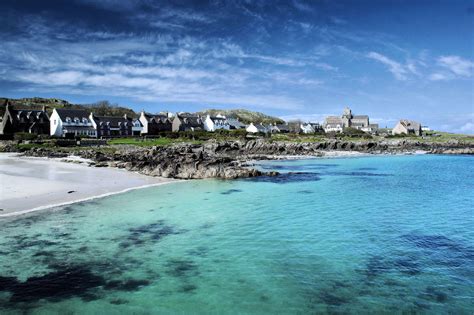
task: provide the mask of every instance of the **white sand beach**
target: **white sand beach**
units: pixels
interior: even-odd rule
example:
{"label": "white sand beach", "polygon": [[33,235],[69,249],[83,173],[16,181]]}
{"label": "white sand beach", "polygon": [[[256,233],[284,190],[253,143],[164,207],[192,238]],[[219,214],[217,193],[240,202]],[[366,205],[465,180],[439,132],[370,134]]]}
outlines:
{"label": "white sand beach", "polygon": [[0,217],[16,215],[60,205],[101,197],[134,189],[150,186],[165,184],[177,180],[164,178],[146,176],[121,169],[91,167],[84,164],[68,163],[55,159],[23,157],[16,154],[0,153]]}

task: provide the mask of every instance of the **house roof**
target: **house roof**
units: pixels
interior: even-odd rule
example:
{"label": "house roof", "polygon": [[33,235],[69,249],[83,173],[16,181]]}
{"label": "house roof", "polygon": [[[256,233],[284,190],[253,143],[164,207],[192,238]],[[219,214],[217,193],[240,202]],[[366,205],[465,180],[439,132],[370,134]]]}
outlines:
{"label": "house roof", "polygon": [[214,122],[219,122],[223,123],[227,121],[228,120],[224,117],[210,116],[210,119]]}
{"label": "house roof", "polygon": [[267,127],[266,127],[261,124],[255,124],[257,125],[253,125],[257,128],[258,131],[263,132],[267,131]]}
{"label": "house roof", "polygon": [[355,115],[351,118],[354,119],[367,119],[370,117],[367,115]]}
{"label": "house roof", "polygon": [[246,126],[237,119],[233,118],[228,118],[227,121],[229,124],[231,126],[239,128],[245,127]]}
{"label": "house roof", "polygon": [[22,116],[28,119],[29,119],[32,117],[35,119],[39,119],[42,115],[47,118],[48,118],[47,114],[45,111],[39,110],[10,110],[11,114],[17,118],[18,119]]}
{"label": "house roof", "polygon": [[326,125],[331,124],[343,124],[342,118],[337,116],[329,116],[325,118],[325,123]]}
{"label": "house roof", "polygon": [[402,124],[405,128],[410,129],[417,129],[421,128],[421,124],[415,121],[408,120],[404,119],[402,119],[401,121],[400,119],[400,124]]}
{"label": "house roof", "polygon": [[68,117],[72,119],[77,118],[81,119],[82,120],[84,118],[89,119],[89,112],[85,110],[75,109],[56,109],[57,112],[59,116],[63,121]]}
{"label": "house roof", "polygon": [[277,124],[276,127],[281,131],[289,131],[289,126],[286,124]]}
{"label": "house roof", "polygon": [[177,116],[177,117],[185,127],[186,128],[198,128],[203,126],[203,123],[201,117],[196,115],[188,114],[181,114]]}
{"label": "house roof", "polygon": [[164,123],[169,121],[169,119],[167,115],[161,114],[152,115],[152,114],[145,113],[144,115],[149,123],[152,123],[153,121],[158,122]]}
{"label": "house roof", "polygon": [[122,117],[104,116],[93,116],[97,124],[104,123],[109,125],[109,127],[116,128],[120,127],[122,124],[127,123],[131,123],[133,119],[129,118]]}

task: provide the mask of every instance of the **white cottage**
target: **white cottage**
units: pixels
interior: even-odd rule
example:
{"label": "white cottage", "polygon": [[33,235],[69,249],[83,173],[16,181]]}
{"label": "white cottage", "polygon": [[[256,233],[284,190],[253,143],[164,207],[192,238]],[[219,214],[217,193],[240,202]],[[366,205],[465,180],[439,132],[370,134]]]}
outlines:
{"label": "white cottage", "polygon": [[313,127],[310,123],[305,123],[307,124],[301,124],[300,128],[303,133],[306,134],[310,134],[315,133],[315,129]]}
{"label": "white cottage", "polygon": [[204,130],[212,132],[219,129],[230,130],[230,125],[225,116],[219,115],[213,116],[207,115],[207,116],[203,122],[204,124]]}
{"label": "white cottage", "polygon": [[86,110],[72,109],[54,109],[51,115],[50,120],[50,135],[57,137],[73,137],[78,136],[97,137],[97,132],[93,124],[91,117],[92,114],[88,113]]}
{"label": "white cottage", "polygon": [[261,124],[253,125],[255,124],[251,123],[250,124],[246,129],[247,132],[250,133],[267,133],[268,131],[266,127]]}
{"label": "white cottage", "polygon": [[326,133],[331,132],[342,132],[344,127],[344,123],[342,118],[337,116],[327,116],[324,123],[324,130]]}

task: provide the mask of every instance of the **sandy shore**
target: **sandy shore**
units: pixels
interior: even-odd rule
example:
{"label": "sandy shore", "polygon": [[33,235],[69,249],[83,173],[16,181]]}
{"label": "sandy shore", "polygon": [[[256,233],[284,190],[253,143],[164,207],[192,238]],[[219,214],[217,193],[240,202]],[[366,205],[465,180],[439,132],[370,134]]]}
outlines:
{"label": "sandy shore", "polygon": [[21,157],[16,154],[0,153],[0,217],[11,216],[51,207],[105,196],[143,187],[165,184],[176,180],[167,178],[151,177],[119,169],[90,167],[84,164],[77,164],[62,162],[56,159]]}

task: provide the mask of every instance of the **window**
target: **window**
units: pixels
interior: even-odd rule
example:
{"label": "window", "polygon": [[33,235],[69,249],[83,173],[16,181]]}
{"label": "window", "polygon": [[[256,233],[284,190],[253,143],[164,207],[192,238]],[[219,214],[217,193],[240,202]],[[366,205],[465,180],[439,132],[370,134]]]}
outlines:
{"label": "window", "polygon": [[55,120],[53,122],[55,126],[57,123],[57,121]]}
{"label": "window", "polygon": [[66,121],[67,123],[71,123],[71,118],[70,117],[66,117]]}
{"label": "window", "polygon": [[74,120],[74,121],[77,125],[80,121],[79,118],[75,117]]}
{"label": "window", "polygon": [[87,124],[88,123],[88,119],[87,118],[83,118],[82,120],[83,124]]}

